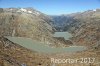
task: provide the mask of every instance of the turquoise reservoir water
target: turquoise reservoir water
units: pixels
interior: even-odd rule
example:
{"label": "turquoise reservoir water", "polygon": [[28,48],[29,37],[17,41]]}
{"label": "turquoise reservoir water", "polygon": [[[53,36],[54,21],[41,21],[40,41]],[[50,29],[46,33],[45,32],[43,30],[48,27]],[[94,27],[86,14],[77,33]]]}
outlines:
{"label": "turquoise reservoir water", "polygon": [[39,42],[33,40],[29,38],[19,37],[14,37],[6,36],[4,37],[11,41],[20,45],[26,48],[30,49],[34,51],[48,53],[54,53],[67,52],[74,52],[86,50],[86,47],[82,46],[72,46],[64,48],[53,48],[46,46],[44,46],[46,45]]}
{"label": "turquoise reservoir water", "polygon": [[68,39],[72,37],[72,35],[68,32],[55,32],[53,36],[56,37],[64,37],[65,39],[66,40],[70,40]]}

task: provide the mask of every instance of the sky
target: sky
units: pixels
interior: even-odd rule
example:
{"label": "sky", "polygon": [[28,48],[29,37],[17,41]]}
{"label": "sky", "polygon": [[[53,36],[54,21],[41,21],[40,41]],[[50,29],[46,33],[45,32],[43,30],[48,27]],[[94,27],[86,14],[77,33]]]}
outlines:
{"label": "sky", "polygon": [[26,7],[32,7],[37,10],[42,12],[43,13],[50,15],[54,15],[67,14],[78,12],[83,12],[83,11],[95,9],[100,8],[100,0],[0,0],[0,7],[2,8],[17,7],[25,8]]}

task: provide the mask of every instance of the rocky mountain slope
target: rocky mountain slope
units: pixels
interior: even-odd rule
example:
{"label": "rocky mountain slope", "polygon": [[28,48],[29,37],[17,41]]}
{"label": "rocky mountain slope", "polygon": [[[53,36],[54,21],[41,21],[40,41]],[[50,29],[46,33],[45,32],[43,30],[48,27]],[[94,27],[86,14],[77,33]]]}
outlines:
{"label": "rocky mountain slope", "polygon": [[6,8],[2,9],[1,7],[0,12],[1,10],[0,15],[0,36],[11,36],[20,37],[33,38],[31,39],[36,40],[42,42],[51,46],[55,46],[55,45],[59,46],[63,44],[61,44],[62,42],[64,45],[64,41],[59,41],[58,39],[54,38],[53,39],[53,35],[55,28],[52,27],[52,19],[48,16],[32,8]]}
{"label": "rocky mountain slope", "polygon": [[65,15],[55,15],[57,16],[54,15],[52,16],[51,17],[53,21],[53,25],[57,32],[58,31],[66,31],[70,28],[70,24],[73,23],[73,17]]}
{"label": "rocky mountain slope", "polygon": [[98,46],[100,45],[100,25],[99,27],[100,23],[100,10],[98,9],[95,11],[92,10],[81,13],[82,14],[75,15],[74,19],[76,20],[76,23],[73,23],[73,26],[75,26],[70,29],[74,29],[72,31],[75,37],[74,38],[75,42],[77,42],[77,44],[80,44],[93,47]]}
{"label": "rocky mountain slope", "polygon": [[[89,10],[84,12],[76,13],[66,15],[56,16],[52,16],[54,17],[50,16],[53,18],[55,27],[57,28],[55,29],[60,29],[58,28],[62,29],[57,31],[68,31],[73,34],[73,38],[72,39],[74,43],[74,44],[78,45],[82,45],[94,47],[95,46],[100,45],[99,42],[100,44],[100,36],[99,38],[100,34],[100,25],[99,27],[100,23],[100,9],[95,9],[97,10]],[[59,26],[61,27],[58,27]]]}
{"label": "rocky mountain slope", "polygon": [[4,12],[2,13],[0,13],[0,35],[3,36],[21,36],[33,38],[39,40],[43,41],[42,40],[42,38],[46,38],[48,35],[48,39],[49,38],[53,31],[52,29],[53,29],[50,24],[49,24],[51,20],[45,15],[35,10],[26,8],[27,9],[22,8],[16,9],[18,8],[6,8],[8,9],[3,9]]}

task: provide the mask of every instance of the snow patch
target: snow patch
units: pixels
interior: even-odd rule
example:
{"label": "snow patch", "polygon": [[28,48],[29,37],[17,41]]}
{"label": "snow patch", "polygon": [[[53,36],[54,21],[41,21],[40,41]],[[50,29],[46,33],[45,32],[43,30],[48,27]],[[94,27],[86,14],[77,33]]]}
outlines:
{"label": "snow patch", "polygon": [[37,11],[33,11],[22,8],[17,11],[18,12],[22,12],[32,14],[36,15],[40,15],[41,14]]}
{"label": "snow patch", "polygon": [[23,8],[19,9],[24,12],[27,12],[27,10]]}
{"label": "snow patch", "polygon": [[40,13],[36,11],[34,11],[33,14],[38,15],[40,15]]}
{"label": "snow patch", "polygon": [[96,9],[92,10],[95,11],[96,11]]}
{"label": "snow patch", "polygon": [[32,13],[32,11],[28,11],[28,13]]}

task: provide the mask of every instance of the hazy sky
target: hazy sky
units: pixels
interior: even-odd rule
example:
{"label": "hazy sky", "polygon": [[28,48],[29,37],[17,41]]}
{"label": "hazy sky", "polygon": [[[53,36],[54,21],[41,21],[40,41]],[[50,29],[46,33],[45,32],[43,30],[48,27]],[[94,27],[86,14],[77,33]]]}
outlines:
{"label": "hazy sky", "polygon": [[99,8],[100,8],[100,0],[0,0],[0,7],[6,7],[4,8],[13,7],[32,7],[46,14],[51,15],[52,15],[67,14],[77,12],[88,10]]}

